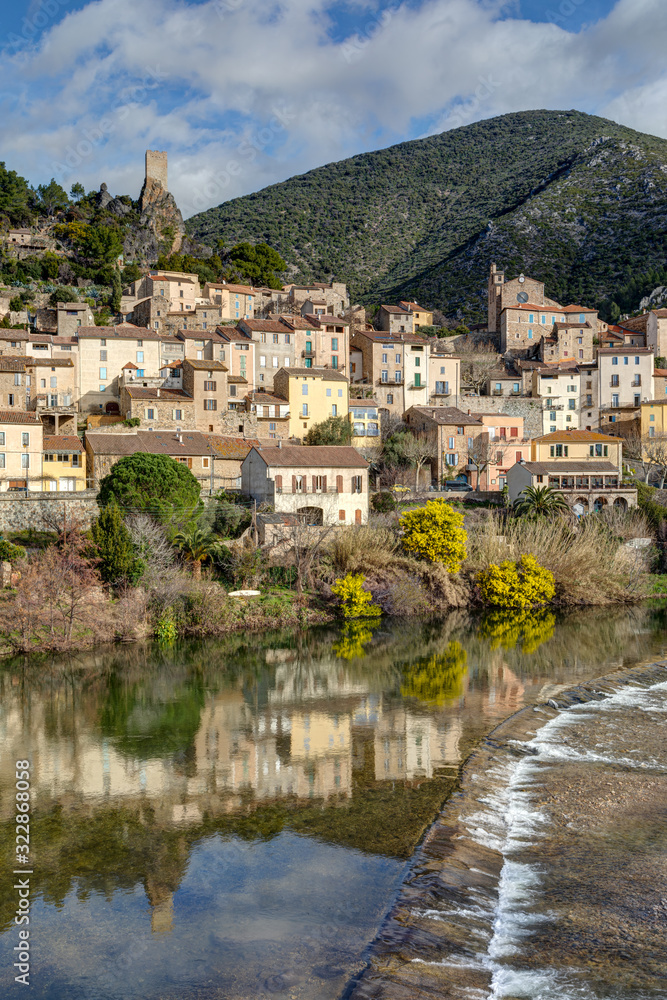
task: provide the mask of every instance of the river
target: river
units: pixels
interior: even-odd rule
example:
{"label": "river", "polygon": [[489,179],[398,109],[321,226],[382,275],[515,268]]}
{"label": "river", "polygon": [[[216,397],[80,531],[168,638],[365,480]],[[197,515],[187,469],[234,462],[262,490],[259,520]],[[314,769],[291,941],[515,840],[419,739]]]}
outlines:
{"label": "river", "polygon": [[[416,846],[456,787],[461,763],[495,725],[519,709],[617,667],[649,662],[667,656],[666,610],[648,607],[476,621],[459,611],[440,624],[388,623],[239,636],[213,641],[106,648],[59,661],[6,663],[0,671],[0,799],[2,890],[0,897],[0,996],[20,995],[13,966],[18,938],[14,816],[15,762],[30,760],[30,992],[41,1000],[245,1000],[274,997],[290,1000],[335,1000],[366,966],[369,947],[398,896]],[[557,997],[559,980],[550,937],[546,934],[534,961],[509,967],[482,955],[483,977],[462,983],[463,996],[538,997],[520,985],[536,963]],[[553,751],[541,767],[556,771],[548,796],[566,795],[581,762],[567,758],[568,773],[554,768]],[[542,776],[507,774],[494,784],[537,782]],[[555,877],[544,881],[545,908],[559,889]],[[571,919],[581,921],[586,900],[574,900]],[[555,722],[541,742],[563,742]],[[536,879],[534,857],[515,859]],[[581,854],[582,845],[562,842],[557,849]]]}

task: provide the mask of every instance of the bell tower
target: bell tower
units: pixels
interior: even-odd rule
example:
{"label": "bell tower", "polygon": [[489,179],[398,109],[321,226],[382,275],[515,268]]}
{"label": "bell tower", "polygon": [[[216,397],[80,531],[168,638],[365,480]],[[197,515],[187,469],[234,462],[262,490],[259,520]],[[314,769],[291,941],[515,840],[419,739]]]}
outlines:
{"label": "bell tower", "polygon": [[498,271],[496,263],[491,263],[488,284],[488,298],[487,323],[488,331],[494,333],[499,333],[498,327],[502,308],[502,287],[505,281],[504,271]]}

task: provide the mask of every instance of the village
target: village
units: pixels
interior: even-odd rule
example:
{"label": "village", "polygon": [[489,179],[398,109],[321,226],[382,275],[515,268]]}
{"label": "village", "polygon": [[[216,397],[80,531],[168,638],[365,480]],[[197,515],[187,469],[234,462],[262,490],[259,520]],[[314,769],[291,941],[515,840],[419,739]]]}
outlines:
{"label": "village", "polygon": [[[25,323],[0,332],[0,528],[24,526],[16,502],[28,497],[57,501],[73,491],[92,504],[102,479],[120,458],[138,452],[167,455],[191,469],[206,496],[221,490],[240,491],[272,514],[304,517],[309,524],[343,525],[367,523],[370,498],[377,489],[455,493],[512,504],[530,487],[547,486],[560,492],[577,516],[611,506],[624,510],[637,504],[637,489],[623,480],[624,459],[659,471],[667,466],[667,309],[654,309],[610,325],[589,307],[549,299],[544,283],[524,274],[507,276],[492,262],[488,276],[488,322],[461,336],[433,337],[433,312],[410,300],[380,305],[371,323],[366,308],[352,304],[345,284],[336,281],[272,288],[199,281],[196,274],[148,269],[124,290],[114,325],[98,326],[87,302],[58,302],[55,307],[25,311]],[[402,429],[411,440],[404,464],[392,468],[383,463],[383,444]],[[11,231],[5,239],[18,248],[37,241],[28,231]],[[149,176],[153,161],[147,156],[147,183],[167,184],[165,158],[157,182]]]}

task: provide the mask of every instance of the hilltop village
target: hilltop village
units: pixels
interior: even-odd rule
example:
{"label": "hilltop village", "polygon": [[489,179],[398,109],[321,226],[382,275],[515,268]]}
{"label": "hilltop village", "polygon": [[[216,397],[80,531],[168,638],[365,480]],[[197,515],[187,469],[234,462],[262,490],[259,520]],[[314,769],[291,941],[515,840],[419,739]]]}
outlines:
{"label": "hilltop village", "polygon": [[[624,509],[636,504],[636,490],[622,483],[623,456],[661,466],[667,401],[667,309],[655,309],[609,325],[590,307],[550,299],[544,283],[528,275],[507,275],[493,262],[488,273],[488,323],[463,332],[433,327],[434,312],[413,301],[384,302],[372,312],[351,303],[346,284],[335,281],[267,287],[200,280],[197,274],[146,267],[125,287],[105,326],[86,300],[60,301],[9,311],[0,336],[0,493],[6,500],[40,492],[55,502],[63,493],[95,494],[102,479],[120,458],[139,451],[167,455],[190,468],[205,492],[236,490],[281,514],[305,514],[315,524],[365,524],[371,492],[380,488],[473,491],[514,501],[527,486],[546,485],[559,490],[578,514],[613,505]],[[173,250],[183,243],[180,215],[167,188],[167,155],[148,151],[142,201],[144,219],[168,212]],[[4,254],[18,259],[50,252],[48,242],[29,229],[13,229],[4,234]],[[401,464],[383,462],[385,443],[403,432],[413,448]],[[1,519],[2,527],[14,526],[14,514]],[[115,201],[103,190],[105,206]]]}

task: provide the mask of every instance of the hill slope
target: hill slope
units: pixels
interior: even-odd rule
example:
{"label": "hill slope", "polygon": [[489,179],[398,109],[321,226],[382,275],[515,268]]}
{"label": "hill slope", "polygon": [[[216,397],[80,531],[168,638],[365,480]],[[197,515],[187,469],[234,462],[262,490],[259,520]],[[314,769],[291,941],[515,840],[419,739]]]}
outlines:
{"label": "hill slope", "polygon": [[508,115],[330,164],[199,214],[186,222],[188,232],[206,244],[222,237],[227,246],[244,240],[270,242],[293,267],[298,280],[326,280],[332,275],[349,283],[353,298],[368,302],[409,295],[452,314],[461,309],[470,319],[484,316],[486,277],[491,259],[511,273],[523,270],[546,281],[551,296],[598,304],[637,273],[667,264],[667,142],[580,112],[533,111]]}

